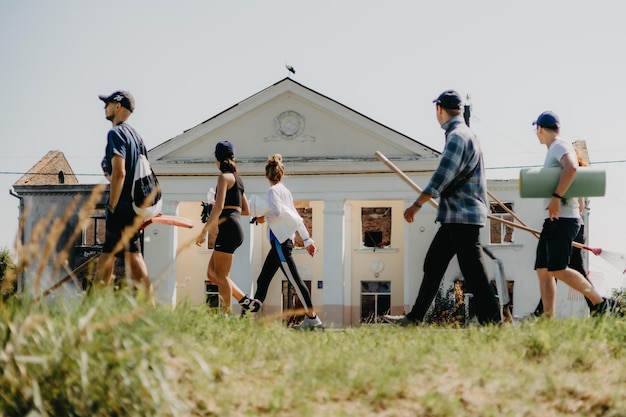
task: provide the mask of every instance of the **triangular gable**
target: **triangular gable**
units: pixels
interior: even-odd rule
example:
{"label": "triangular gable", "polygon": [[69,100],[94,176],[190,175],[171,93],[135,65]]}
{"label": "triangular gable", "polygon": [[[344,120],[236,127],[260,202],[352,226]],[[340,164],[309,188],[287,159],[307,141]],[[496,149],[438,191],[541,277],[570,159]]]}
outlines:
{"label": "triangular gable", "polygon": [[45,156],[29,169],[29,171],[17,180],[13,186],[28,185],[52,185],[67,184],[71,185],[79,183],[63,153],[57,150],[53,150],[48,152]]}
{"label": "triangular gable", "polygon": [[374,153],[378,150],[391,159],[433,161],[439,157],[439,152],[416,141],[290,79],[286,78],[196,126],[150,150],[150,159],[158,173],[206,172],[206,164],[214,164],[214,145],[221,140],[228,140],[234,144],[237,158],[250,172],[260,170],[269,155],[279,152],[290,165],[292,171],[303,171],[305,162],[310,171],[312,161],[318,171],[362,172],[374,169],[368,166],[375,161]]}

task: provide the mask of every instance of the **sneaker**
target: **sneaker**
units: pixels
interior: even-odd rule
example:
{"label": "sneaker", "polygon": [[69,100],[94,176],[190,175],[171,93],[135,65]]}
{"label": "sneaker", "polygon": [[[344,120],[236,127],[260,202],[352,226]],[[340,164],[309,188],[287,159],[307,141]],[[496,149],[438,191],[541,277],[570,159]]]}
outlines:
{"label": "sneaker", "polygon": [[604,298],[602,302],[593,306],[590,310],[590,316],[616,315],[620,315],[621,312],[619,303],[615,300],[610,298]]}
{"label": "sneaker", "polygon": [[239,303],[242,309],[242,313],[245,313],[246,311],[251,313],[255,313],[261,310],[262,306],[262,302],[256,299],[252,299],[246,295],[239,301]]}
{"label": "sneaker", "polygon": [[410,320],[404,315],[395,316],[391,315],[383,315],[383,320],[387,323],[398,326],[405,327],[409,326],[410,325],[414,325],[415,323]]}
{"label": "sneaker", "polygon": [[301,330],[308,330],[323,329],[323,325],[321,321],[317,315],[313,318],[311,318],[305,315],[305,317],[303,321],[297,325],[294,326],[294,329]]}

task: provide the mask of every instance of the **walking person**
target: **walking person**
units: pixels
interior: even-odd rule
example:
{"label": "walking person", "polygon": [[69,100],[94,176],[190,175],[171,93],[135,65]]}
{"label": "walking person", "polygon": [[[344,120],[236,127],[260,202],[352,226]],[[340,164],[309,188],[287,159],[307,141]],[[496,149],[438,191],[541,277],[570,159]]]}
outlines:
{"label": "walking person", "polygon": [[[582,251],[580,248],[572,246],[572,249],[569,262],[568,267],[577,271],[588,281],[593,285],[590,280],[584,266]],[[586,240],[584,224],[581,223],[579,231],[573,241],[584,244]],[[540,298],[538,304],[533,314],[536,317],[543,315],[544,311],[543,303],[541,297]],[[584,297],[586,303],[589,308],[590,312],[593,311],[593,303],[588,297]]]}
{"label": "walking person", "polygon": [[[593,285],[590,280],[584,265],[582,249],[574,246],[572,248],[568,266],[569,267],[577,271],[588,281]],[[579,243],[584,244],[586,241],[585,229],[582,217],[582,214],[585,207],[584,198],[578,198],[580,223],[579,231],[573,241]],[[578,166],[589,166],[584,160],[579,150],[574,148],[577,158]],[[533,314],[536,316],[540,316],[544,313],[543,304],[540,298],[537,306]],[[593,309],[593,303],[586,296],[584,298],[591,312]]]}
{"label": "walking person", "polygon": [[285,171],[281,154],[275,154],[268,159],[265,169],[270,186],[267,195],[267,202],[269,209],[265,216],[257,217],[257,223],[268,222],[268,231],[271,248],[267,255],[257,281],[257,288],[254,298],[264,303],[272,279],[278,270],[280,268],[294,288],[304,308],[305,316],[302,322],[294,327],[301,329],[309,329],[322,328],[323,324],[315,312],[309,290],[300,276],[293,258],[292,253],[296,230],[303,240],[306,250],[310,256],[314,256],[316,249],[315,245],[294,205],[292,194],[282,182]]}
{"label": "walking person", "polygon": [[451,259],[456,255],[463,275],[468,286],[472,288],[477,319],[482,324],[497,323],[501,322],[500,311],[495,294],[482,262],[481,247],[479,240],[479,229],[485,225],[487,213],[486,181],[482,154],[478,140],[462,118],[462,98],[455,90],[447,90],[434,100],[437,120],[445,132],[445,144],[438,167],[422,192],[414,203],[405,210],[404,217],[407,222],[412,223],[417,212],[432,198],[440,197],[435,221],[441,224],[429,248],[424,261],[424,276],[414,305],[408,314],[399,316],[384,315],[385,322],[405,326],[422,322],[438,291],[441,282]]}
{"label": "walking person", "polygon": [[592,304],[590,308],[592,315],[611,313],[618,309],[615,300],[603,298],[580,272],[568,266],[572,249],[572,242],[579,232],[580,226],[580,217],[579,202],[577,198],[567,198],[563,197],[572,183],[578,168],[577,156],[572,145],[559,137],[560,123],[558,116],[549,110],[540,114],[538,118],[533,123],[536,127],[536,134],[539,142],[547,147],[547,152],[543,167],[558,167],[562,170],[556,187],[551,198],[547,199],[545,203],[545,217],[537,248],[535,266],[538,278],[544,315],[551,318],[554,314],[556,299],[556,283],[555,278],[564,282],[572,288],[583,294]]}
{"label": "walking person", "polygon": [[133,127],[126,123],[135,108],[135,98],[127,91],[119,90],[110,95],[100,95],[99,99],[105,103],[105,117],[113,124],[108,133],[104,157],[101,164],[104,174],[110,183],[110,190],[106,213],[106,225],[105,240],[102,252],[99,257],[96,270],[96,283],[107,286],[113,282],[113,272],[116,257],[124,255],[125,267],[130,269],[130,276],[137,287],[143,285],[146,295],[153,303],[153,288],[148,276],[147,268],[141,250],[141,234],[139,230],[142,220],[135,212],[132,206],[132,195],[133,176],[140,154],[148,155],[142,138]]}
{"label": "walking person", "polygon": [[243,180],[238,176],[233,145],[228,141],[220,141],[215,148],[216,163],[221,173],[218,178],[214,203],[210,214],[200,234],[196,240],[196,245],[200,246],[205,242],[207,232],[213,232],[217,230],[217,236],[212,254],[207,269],[207,277],[210,282],[217,285],[222,304],[222,310],[229,313],[231,309],[231,297],[235,297],[244,309],[261,307],[259,303],[245,295],[230,278],[235,251],[243,242],[244,235],[240,220],[241,215],[249,215],[249,209],[248,202],[245,195]]}

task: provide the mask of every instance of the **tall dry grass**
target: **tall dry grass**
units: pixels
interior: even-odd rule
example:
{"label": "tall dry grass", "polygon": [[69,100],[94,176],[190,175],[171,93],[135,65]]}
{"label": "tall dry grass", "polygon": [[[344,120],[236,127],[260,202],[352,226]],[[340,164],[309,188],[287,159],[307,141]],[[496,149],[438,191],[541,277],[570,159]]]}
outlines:
{"label": "tall dry grass", "polygon": [[623,416],[626,411],[626,325],[622,319],[537,320],[516,325],[462,328],[430,326],[400,329],[386,325],[368,325],[349,329],[302,332],[289,329],[277,321],[227,316],[200,306],[180,305],[175,309],[146,306],[124,291],[95,293],[70,305],[20,302],[3,306],[0,331],[4,338],[0,347],[0,415],[99,416],[377,416]]}

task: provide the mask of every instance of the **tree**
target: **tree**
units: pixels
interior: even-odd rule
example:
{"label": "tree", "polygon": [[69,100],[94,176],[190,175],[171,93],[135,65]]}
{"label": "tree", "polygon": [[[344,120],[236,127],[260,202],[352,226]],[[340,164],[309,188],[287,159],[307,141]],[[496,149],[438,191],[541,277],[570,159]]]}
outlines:
{"label": "tree", "polygon": [[17,291],[16,285],[15,266],[9,250],[7,247],[0,249],[0,294],[3,300],[5,300]]}

